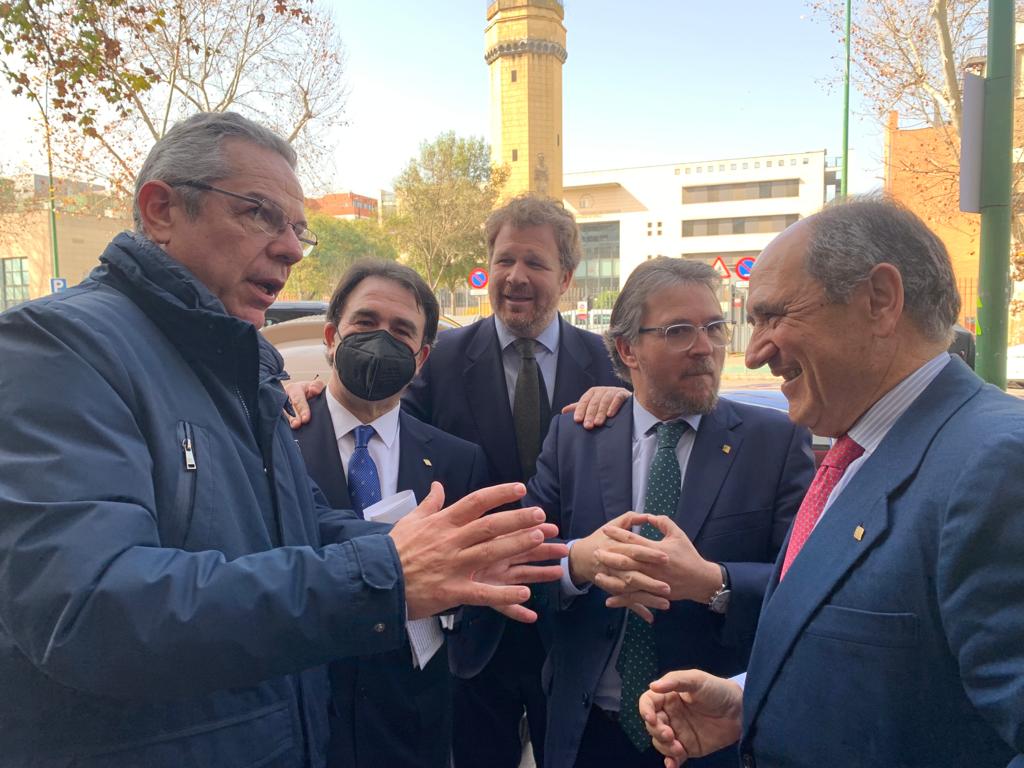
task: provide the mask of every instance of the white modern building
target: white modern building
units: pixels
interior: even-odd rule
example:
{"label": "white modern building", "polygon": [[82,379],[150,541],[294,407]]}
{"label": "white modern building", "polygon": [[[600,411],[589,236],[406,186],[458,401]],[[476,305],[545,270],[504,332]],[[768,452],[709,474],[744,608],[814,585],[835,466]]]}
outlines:
{"label": "white modern building", "polygon": [[564,202],[578,218],[584,243],[584,259],[576,273],[575,301],[593,301],[599,294],[618,289],[638,263],[658,255],[697,259],[716,267],[723,276],[722,302],[737,321],[745,315],[745,284],[735,267],[742,259],[755,258],[773,237],[792,223],[819,210],[834,195],[837,181],[836,163],[827,158],[825,150],[807,152],[697,161],[674,164],[570,173],[564,176]]}

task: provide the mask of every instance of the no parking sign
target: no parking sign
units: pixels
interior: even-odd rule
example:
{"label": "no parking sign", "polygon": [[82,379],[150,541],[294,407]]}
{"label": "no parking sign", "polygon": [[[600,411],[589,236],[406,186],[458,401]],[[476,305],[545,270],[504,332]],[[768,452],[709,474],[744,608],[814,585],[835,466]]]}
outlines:
{"label": "no parking sign", "polygon": [[745,257],[738,261],[735,266],[735,271],[738,277],[743,280],[746,281],[750,279],[750,275],[754,265],[755,259],[751,257]]}
{"label": "no parking sign", "polygon": [[488,274],[486,270],[482,268],[475,268],[469,273],[468,282],[471,288],[477,289],[481,289],[485,288],[488,282]]}

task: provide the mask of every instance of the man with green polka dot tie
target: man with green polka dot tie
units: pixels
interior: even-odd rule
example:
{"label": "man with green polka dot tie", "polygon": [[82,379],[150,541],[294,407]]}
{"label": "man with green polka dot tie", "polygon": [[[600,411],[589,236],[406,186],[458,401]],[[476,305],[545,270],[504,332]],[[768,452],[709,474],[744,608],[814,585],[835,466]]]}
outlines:
{"label": "man with green polka dot tie", "polygon": [[[730,331],[718,301],[719,277],[704,263],[659,257],[645,262],[630,275],[613,309],[606,341],[617,374],[632,385],[633,395],[605,425],[588,431],[567,413],[553,420],[528,490],[528,502],[543,507],[570,547],[556,595],[549,595],[554,635],[546,666],[548,716],[545,758],[546,768],[661,768],[662,762],[639,718],[638,700],[651,681],[672,668],[698,668],[732,676],[744,670],[772,564],[814,471],[808,432],[791,424],[784,413],[719,399],[717,391]],[[726,750],[692,762],[692,768],[737,768],[736,750]]]}

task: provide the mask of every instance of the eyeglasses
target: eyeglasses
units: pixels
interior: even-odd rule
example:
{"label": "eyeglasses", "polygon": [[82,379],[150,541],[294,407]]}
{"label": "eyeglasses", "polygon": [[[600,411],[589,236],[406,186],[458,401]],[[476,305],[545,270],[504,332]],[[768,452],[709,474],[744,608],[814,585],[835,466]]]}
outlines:
{"label": "eyeglasses", "polygon": [[289,226],[300,242],[310,247],[303,250],[305,254],[318,243],[318,237],[303,224],[298,224],[289,220],[283,209],[276,203],[270,200],[246,196],[215,187],[204,182],[194,181],[182,181],[171,186],[186,186],[205,191],[213,192],[248,202],[256,207],[246,212],[251,216],[254,223],[263,233],[275,238],[280,237]]}
{"label": "eyeglasses", "polygon": [[730,342],[732,335],[732,323],[725,320],[717,320],[701,326],[685,323],[659,327],[643,327],[639,328],[639,333],[657,333],[664,337],[667,344],[672,348],[678,351],[685,351],[690,349],[696,341],[701,330],[705,333],[710,344],[716,347],[725,347]]}

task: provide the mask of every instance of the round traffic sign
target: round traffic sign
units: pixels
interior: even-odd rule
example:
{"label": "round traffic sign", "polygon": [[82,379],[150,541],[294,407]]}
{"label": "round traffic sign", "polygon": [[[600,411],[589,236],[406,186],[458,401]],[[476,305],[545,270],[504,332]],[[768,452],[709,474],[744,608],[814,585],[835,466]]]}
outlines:
{"label": "round traffic sign", "polygon": [[486,287],[489,278],[486,270],[482,268],[475,268],[469,273],[468,282],[471,288],[480,289]]}
{"label": "round traffic sign", "polygon": [[749,280],[751,272],[754,266],[755,259],[751,257],[746,257],[739,260],[735,266],[736,275],[743,280]]}

